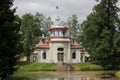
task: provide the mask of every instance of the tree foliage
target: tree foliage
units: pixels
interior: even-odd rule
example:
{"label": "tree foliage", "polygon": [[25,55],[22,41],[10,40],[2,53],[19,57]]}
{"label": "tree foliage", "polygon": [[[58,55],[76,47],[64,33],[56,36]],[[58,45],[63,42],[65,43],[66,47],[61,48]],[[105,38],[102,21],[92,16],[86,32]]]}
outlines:
{"label": "tree foliage", "polygon": [[14,13],[15,13],[15,9],[11,9],[11,7],[13,4],[12,5],[13,1],[14,0],[1,0],[0,3],[0,79],[2,80],[6,80],[9,76],[10,74],[14,74],[12,73],[16,70],[15,66],[17,62],[20,51],[19,49],[20,45],[19,43],[21,42],[19,41],[20,39],[19,30],[20,26],[19,28],[19,23],[16,19]]}
{"label": "tree foliage", "polygon": [[81,31],[79,21],[78,23],[78,19],[77,15],[73,14],[72,16],[68,18],[67,23],[67,24],[69,27],[69,33],[72,37],[76,38],[77,41],[78,36],[79,36]]}
{"label": "tree foliage", "polygon": [[32,14],[26,14],[22,16],[22,18],[21,27],[20,27],[23,38],[22,39],[23,43],[23,47],[24,51],[23,53],[28,56],[28,60],[29,60],[29,56],[31,52],[31,50],[32,52],[35,46],[36,41],[35,40],[37,35],[38,37],[38,35],[40,31],[39,26],[38,28],[37,23]]}
{"label": "tree foliage", "polygon": [[84,44],[84,45],[91,54],[92,56],[97,57],[97,58],[100,62],[105,68],[114,69],[118,69],[120,64],[119,61],[118,57],[120,56],[115,56],[120,54],[120,53],[119,49],[120,45],[116,44],[119,42],[120,38],[119,27],[120,29],[119,23],[120,25],[120,20],[118,16],[118,13],[120,10],[116,5],[116,4],[118,0],[101,0],[99,4],[95,6],[92,13],[88,16],[86,21],[83,22],[81,26],[83,31],[82,36],[81,35],[82,39],[82,40]]}
{"label": "tree foliage", "polygon": [[46,18],[43,14],[39,13],[37,13],[34,15],[33,15],[29,13],[28,15],[28,13],[22,16],[21,28],[21,32],[23,36],[23,45],[24,53],[23,51],[24,55],[28,56],[28,61],[29,59],[29,55],[30,57],[31,51],[32,53],[34,49],[36,44],[39,42],[39,37],[43,35],[46,36],[48,35],[48,30],[47,32],[48,28],[49,27],[50,27],[52,23],[51,18],[50,17]]}
{"label": "tree foliage", "polygon": [[43,36],[48,36],[48,28],[51,27],[52,23],[51,17],[47,17],[49,18],[45,17],[42,13],[36,13],[34,17],[36,20],[40,29],[41,33],[41,35],[39,36],[45,35]]}

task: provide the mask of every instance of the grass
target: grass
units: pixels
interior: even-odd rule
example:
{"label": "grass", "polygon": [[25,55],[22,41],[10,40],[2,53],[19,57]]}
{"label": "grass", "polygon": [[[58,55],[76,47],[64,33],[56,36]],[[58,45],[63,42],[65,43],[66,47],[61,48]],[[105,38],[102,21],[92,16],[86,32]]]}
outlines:
{"label": "grass", "polygon": [[120,71],[115,74],[118,78],[120,78]]}
{"label": "grass", "polygon": [[78,64],[71,64],[71,65],[75,71],[95,71],[104,70],[102,69],[104,68],[99,65],[94,64],[90,63],[80,63]]}
{"label": "grass", "polygon": [[[47,63],[43,63],[29,62],[20,62],[17,66],[18,68],[19,66],[18,71],[28,72],[41,71],[56,71],[56,64]],[[76,64],[70,64],[74,71],[95,71],[102,70],[104,69],[100,66],[95,64],[89,63],[78,63]]]}
{"label": "grass", "polygon": [[31,62],[20,62],[18,66],[16,67],[20,67],[18,69],[18,71],[25,71],[29,72],[38,71],[56,71],[56,64],[45,63],[41,63]]}

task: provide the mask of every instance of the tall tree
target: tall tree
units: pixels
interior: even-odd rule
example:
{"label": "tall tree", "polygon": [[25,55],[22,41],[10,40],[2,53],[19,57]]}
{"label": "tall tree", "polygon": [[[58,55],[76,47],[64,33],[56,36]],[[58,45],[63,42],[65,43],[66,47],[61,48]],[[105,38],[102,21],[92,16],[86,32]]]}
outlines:
{"label": "tall tree", "polygon": [[13,4],[13,0],[1,0],[0,3],[0,79],[2,80],[6,80],[9,76],[10,74],[14,74],[12,73],[16,70],[15,66],[17,62],[19,53],[20,53],[19,50],[20,52],[19,47],[20,47],[19,44],[19,38],[20,40],[19,32],[19,28],[20,28],[18,23],[16,19],[15,18],[15,14],[14,16],[15,10],[16,9],[11,9],[11,7]]}
{"label": "tall tree", "polygon": [[23,36],[23,45],[24,53],[27,57],[27,58],[29,62],[29,58],[30,54],[34,49],[36,43],[36,39],[39,35],[40,29],[38,25],[37,27],[38,24],[36,20],[35,20],[33,15],[31,14],[26,14],[22,16],[21,28],[21,32]]}
{"label": "tall tree", "polygon": [[77,38],[80,32],[80,26],[77,19],[77,15],[73,14],[72,16],[68,18],[67,23],[67,24],[69,27],[69,34],[73,37]]}
{"label": "tall tree", "polygon": [[44,35],[48,36],[49,35],[48,31],[49,32],[48,30],[49,26],[50,28],[53,23],[50,16],[49,17],[45,19],[44,28],[43,32],[44,34]]}
{"label": "tall tree", "polygon": [[42,35],[47,36],[48,36],[48,28],[51,27],[52,23],[53,23],[51,19],[51,17],[46,18],[42,13],[36,13],[35,16],[34,16],[37,22],[41,32],[41,35],[39,36],[44,36]]}
{"label": "tall tree", "polygon": [[39,37],[43,35],[46,36],[48,35],[48,30],[47,32],[48,28],[49,27],[50,27],[52,23],[51,18],[50,17],[46,18],[44,15],[40,13],[36,13],[35,15],[30,14],[26,14],[22,16],[21,29],[21,30],[23,37],[23,45],[24,53],[27,57],[27,58],[29,62],[29,57],[31,53],[32,52],[33,52],[35,46],[39,41]]}
{"label": "tall tree", "polygon": [[[110,68],[115,69],[115,65],[114,67],[115,64],[117,69],[118,68],[120,64],[118,61],[120,60],[115,55],[118,54],[118,56],[120,52],[117,52],[116,54],[115,45],[116,47],[115,40],[119,41],[116,36],[120,36],[118,33],[118,30],[115,29],[119,28],[119,20],[118,13],[120,10],[116,5],[116,2],[117,4],[118,0],[100,0],[100,3],[94,7],[93,12],[94,13],[92,13],[88,16],[86,21],[84,21],[82,25],[81,24],[83,31],[83,37],[82,35],[83,39],[84,45],[87,49],[87,50],[93,54],[94,54],[95,57],[98,57],[99,60],[102,65],[106,68]],[[118,50],[118,46],[120,47],[118,44],[117,48]],[[115,59],[117,58],[117,60]]]}

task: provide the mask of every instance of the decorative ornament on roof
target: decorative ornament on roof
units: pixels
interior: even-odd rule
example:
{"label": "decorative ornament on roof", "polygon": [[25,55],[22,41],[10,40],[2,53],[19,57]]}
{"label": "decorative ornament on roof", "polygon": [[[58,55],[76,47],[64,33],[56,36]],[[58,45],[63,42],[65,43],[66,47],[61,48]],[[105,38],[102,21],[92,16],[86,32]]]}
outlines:
{"label": "decorative ornament on roof", "polygon": [[60,19],[58,15],[57,18],[55,20],[55,26],[60,26]]}
{"label": "decorative ornament on roof", "polygon": [[[57,14],[57,18],[55,20],[55,26],[60,26],[60,19],[58,15]],[[58,12],[59,7],[57,5],[56,8]]]}
{"label": "decorative ornament on roof", "polygon": [[[66,23],[63,21],[62,22],[60,18],[57,13],[57,16],[54,23],[49,29],[50,30],[52,30],[52,28],[66,28],[67,29]],[[59,6],[56,6],[56,8],[57,12],[58,12]]]}

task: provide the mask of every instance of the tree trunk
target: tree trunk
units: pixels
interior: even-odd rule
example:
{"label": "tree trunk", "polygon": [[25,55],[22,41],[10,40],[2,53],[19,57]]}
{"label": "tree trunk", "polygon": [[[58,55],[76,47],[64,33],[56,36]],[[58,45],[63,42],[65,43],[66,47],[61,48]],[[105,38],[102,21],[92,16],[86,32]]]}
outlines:
{"label": "tree trunk", "polygon": [[30,62],[30,55],[27,55],[27,61]]}

